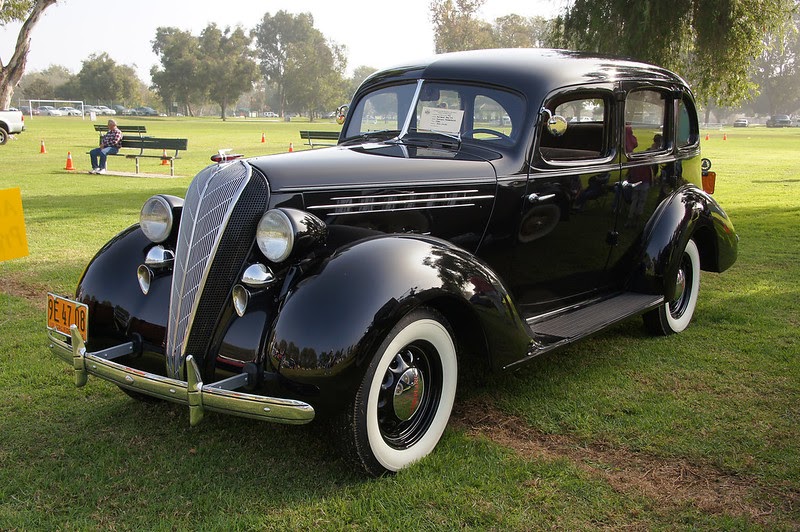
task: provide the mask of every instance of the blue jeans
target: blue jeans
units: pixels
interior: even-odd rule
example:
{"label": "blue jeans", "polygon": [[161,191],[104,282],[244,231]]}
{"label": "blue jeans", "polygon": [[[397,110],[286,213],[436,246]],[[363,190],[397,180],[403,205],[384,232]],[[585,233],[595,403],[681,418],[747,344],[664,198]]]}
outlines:
{"label": "blue jeans", "polygon": [[[91,164],[93,169],[98,168],[105,169],[106,163],[107,155],[111,154],[112,155],[118,153],[118,148],[110,146],[108,147],[100,147],[92,149],[89,153],[90,153]],[[99,166],[98,163],[98,155],[99,157]]]}

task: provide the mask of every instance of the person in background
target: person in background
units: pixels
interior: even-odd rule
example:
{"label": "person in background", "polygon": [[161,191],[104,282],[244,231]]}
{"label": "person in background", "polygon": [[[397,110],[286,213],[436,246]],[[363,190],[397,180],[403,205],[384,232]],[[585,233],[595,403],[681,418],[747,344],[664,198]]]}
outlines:
{"label": "person in background", "polygon": [[102,174],[106,173],[106,163],[107,155],[112,154],[116,154],[121,146],[123,135],[114,120],[108,120],[108,132],[101,137],[100,146],[89,151],[92,169],[89,173],[98,174]]}

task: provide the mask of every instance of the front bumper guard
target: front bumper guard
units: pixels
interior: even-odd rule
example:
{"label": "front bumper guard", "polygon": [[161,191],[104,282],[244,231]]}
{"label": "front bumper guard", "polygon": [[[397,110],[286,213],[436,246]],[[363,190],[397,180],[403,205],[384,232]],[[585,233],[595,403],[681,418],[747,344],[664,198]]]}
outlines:
{"label": "front bumper guard", "polygon": [[288,424],[304,424],[313,420],[315,413],[313,407],[301,401],[238,392],[234,391],[248,384],[249,376],[244,373],[207,385],[203,384],[199,368],[192,355],[186,356],[187,372],[187,381],[182,381],[135,369],[112,361],[134,352],[134,343],[130,342],[92,353],[86,351],[84,342],[76,327],[71,326],[71,346],[48,329],[51,351],[58,357],[74,367],[76,386],[80,387],[86,384],[89,374],[94,375],[124,388],[157,398],[189,406],[191,427],[197,425],[203,418],[206,410],[249,418]]}

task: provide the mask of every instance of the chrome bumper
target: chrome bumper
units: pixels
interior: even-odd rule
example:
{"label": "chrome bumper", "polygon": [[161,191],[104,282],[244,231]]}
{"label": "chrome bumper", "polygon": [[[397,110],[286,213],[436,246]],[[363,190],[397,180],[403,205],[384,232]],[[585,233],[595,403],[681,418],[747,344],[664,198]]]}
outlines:
{"label": "chrome bumper", "polygon": [[92,353],[87,352],[82,338],[73,325],[71,333],[72,346],[61,339],[58,334],[48,330],[51,352],[74,367],[76,384],[79,388],[87,383],[89,373],[130,390],[168,401],[188,405],[190,413],[190,425],[197,425],[203,418],[205,410],[213,411],[243,417],[288,424],[304,424],[311,421],[315,414],[313,407],[301,401],[241,393],[234,390],[247,384],[248,377],[245,373],[208,385],[203,384],[198,366],[191,355],[186,358],[188,381],[181,381],[142,371],[116,363],[112,359],[133,353],[133,342],[128,343]]}

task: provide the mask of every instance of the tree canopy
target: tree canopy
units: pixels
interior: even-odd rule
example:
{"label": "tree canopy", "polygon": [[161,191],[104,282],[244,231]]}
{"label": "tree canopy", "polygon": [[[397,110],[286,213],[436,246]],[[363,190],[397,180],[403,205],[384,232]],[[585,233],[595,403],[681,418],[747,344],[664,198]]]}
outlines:
{"label": "tree canopy", "polygon": [[625,56],[663,66],[676,71],[691,81],[702,102],[714,99],[722,103],[734,103],[742,101],[750,95],[753,88],[750,78],[753,58],[760,56],[764,49],[763,36],[781,26],[789,17],[794,5],[793,0],[654,0],[643,2],[632,2],[628,0],[574,0],[559,19],[560,43],[563,47]]}
{"label": "tree canopy", "polygon": [[313,17],[310,13],[292,14],[282,10],[273,15],[266,13],[253,32],[256,41],[257,55],[263,73],[267,81],[275,86],[279,97],[281,115],[290,106],[295,109],[306,109],[312,112],[318,108],[332,105],[336,106],[335,100],[341,98],[342,77],[346,64],[345,51],[343,47],[328,42],[320,31],[314,27]]}
{"label": "tree canopy", "polygon": [[189,116],[194,114],[193,107],[202,103],[209,98],[220,105],[223,120],[230,104],[235,102],[239,96],[251,89],[258,75],[258,71],[249,46],[252,39],[240,28],[220,30],[213,22],[203,30],[197,37],[188,32],[168,27],[158,27],[152,49],[160,57],[161,67],[152,67],[151,72],[153,85],[169,110],[174,102],[181,106]]}

